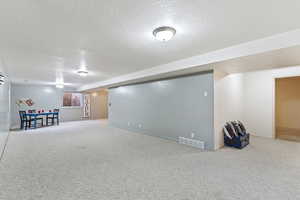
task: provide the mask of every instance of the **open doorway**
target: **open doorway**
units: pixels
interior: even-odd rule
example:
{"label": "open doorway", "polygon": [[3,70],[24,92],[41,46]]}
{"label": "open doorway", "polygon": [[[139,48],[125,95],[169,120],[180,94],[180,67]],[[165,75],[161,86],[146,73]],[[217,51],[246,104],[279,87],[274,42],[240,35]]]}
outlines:
{"label": "open doorway", "polygon": [[94,120],[95,119],[107,119],[108,117],[108,92],[106,89],[102,89],[102,90],[91,93],[90,100],[90,119]]}
{"label": "open doorway", "polygon": [[281,139],[300,142],[300,76],[296,77],[280,78],[275,79],[275,103],[275,112],[276,138]]}

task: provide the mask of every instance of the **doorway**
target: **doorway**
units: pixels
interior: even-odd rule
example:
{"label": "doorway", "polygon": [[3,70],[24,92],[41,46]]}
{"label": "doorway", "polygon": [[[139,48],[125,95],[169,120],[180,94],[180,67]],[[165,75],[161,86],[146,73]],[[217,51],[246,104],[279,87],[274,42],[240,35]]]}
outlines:
{"label": "doorway", "polygon": [[300,76],[296,77],[280,78],[275,79],[275,116],[276,138],[281,139],[300,142]]}
{"label": "doorway", "polygon": [[94,120],[97,119],[107,119],[108,117],[108,90],[104,89],[102,89],[102,90],[91,93],[90,106],[91,111],[90,114],[90,119]]}

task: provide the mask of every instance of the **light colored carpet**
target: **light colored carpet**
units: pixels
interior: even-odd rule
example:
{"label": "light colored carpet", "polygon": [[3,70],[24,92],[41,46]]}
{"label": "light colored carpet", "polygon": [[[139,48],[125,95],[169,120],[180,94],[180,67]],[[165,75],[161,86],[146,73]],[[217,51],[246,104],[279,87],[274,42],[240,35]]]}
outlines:
{"label": "light colored carpet", "polygon": [[293,200],[300,199],[300,144],[295,142],[266,139],[252,137],[251,145],[243,150],[237,150],[226,148],[216,152],[202,152],[196,149],[180,145],[174,142],[109,127],[105,121],[84,121],[78,122],[65,123],[58,127],[53,127],[23,132],[15,132],[11,134],[5,155],[0,166],[0,200],[113,200],[117,199],[128,200],[236,200]]}

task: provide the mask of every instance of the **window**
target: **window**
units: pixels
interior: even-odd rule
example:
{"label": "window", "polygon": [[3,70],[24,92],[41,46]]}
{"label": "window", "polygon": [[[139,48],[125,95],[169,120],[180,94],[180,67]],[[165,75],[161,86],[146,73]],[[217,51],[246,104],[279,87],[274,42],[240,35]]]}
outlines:
{"label": "window", "polygon": [[80,93],[64,93],[63,100],[63,107],[81,107],[82,105],[82,94]]}

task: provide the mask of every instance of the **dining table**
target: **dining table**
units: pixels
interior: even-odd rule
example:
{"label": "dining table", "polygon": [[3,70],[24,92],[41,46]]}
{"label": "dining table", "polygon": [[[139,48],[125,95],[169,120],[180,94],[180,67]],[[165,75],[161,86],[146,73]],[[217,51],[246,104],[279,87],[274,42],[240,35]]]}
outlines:
{"label": "dining table", "polygon": [[36,119],[40,116],[46,116],[46,117],[50,115],[57,115],[60,113],[56,112],[41,112],[39,113],[26,113],[26,117],[28,117],[33,120],[34,124],[34,128],[38,127],[37,126]]}

